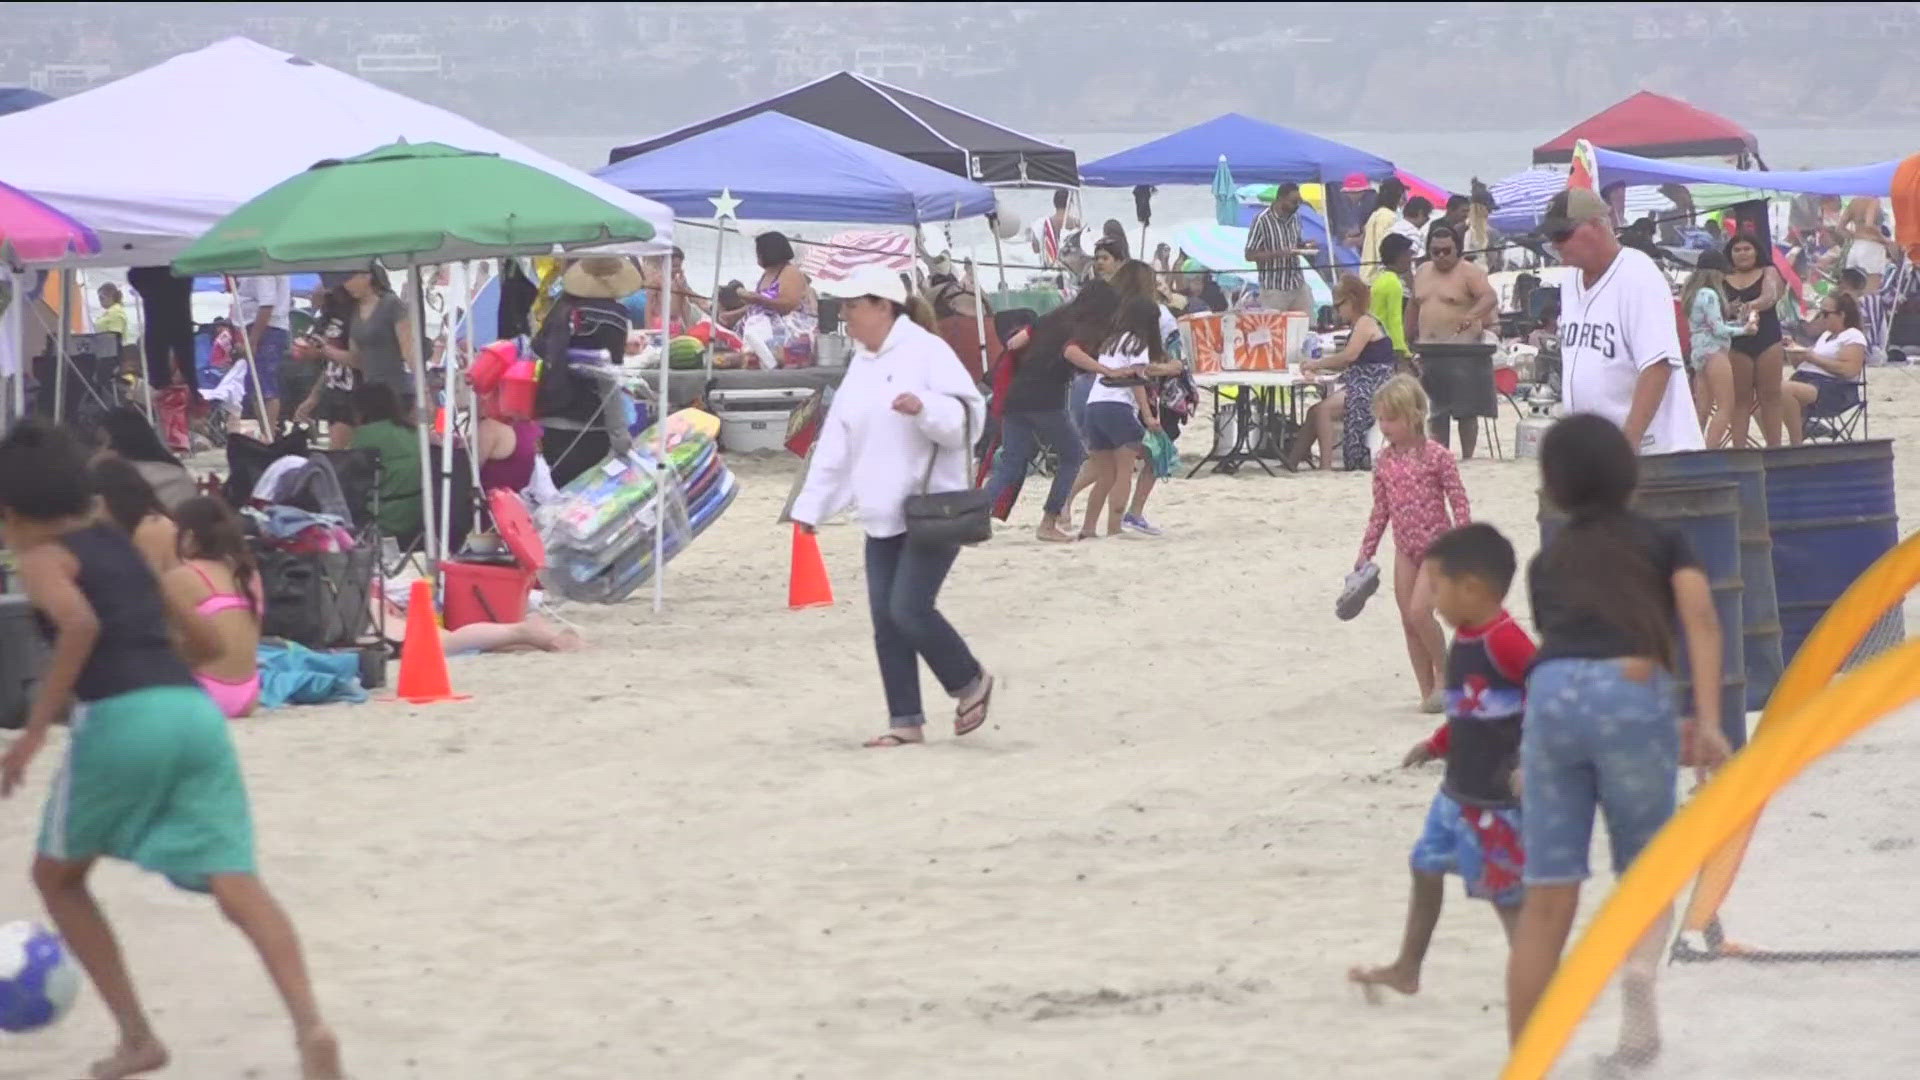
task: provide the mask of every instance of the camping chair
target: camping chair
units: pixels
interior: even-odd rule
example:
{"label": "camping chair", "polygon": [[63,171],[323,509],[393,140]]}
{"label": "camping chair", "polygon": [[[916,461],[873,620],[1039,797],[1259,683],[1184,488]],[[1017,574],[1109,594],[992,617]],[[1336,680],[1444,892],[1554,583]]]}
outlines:
{"label": "camping chair", "polygon": [[1859,441],[1868,438],[1868,368],[1863,366],[1859,383],[1859,400],[1857,404],[1839,412],[1822,414],[1810,410],[1804,418],[1804,434],[1807,442],[1824,442],[1833,443]]}
{"label": "camping chair", "polygon": [[[475,494],[472,469],[465,448],[455,447],[451,461],[451,487],[449,525],[446,549],[449,553],[461,550],[475,523]],[[425,549],[425,527],[407,534],[393,536],[398,552],[391,561],[386,560],[383,550],[382,573],[392,577],[410,564],[423,574],[428,554]],[[435,499],[430,503],[437,508],[437,499],[446,475],[441,469],[441,448],[435,444],[431,449],[432,482]]]}

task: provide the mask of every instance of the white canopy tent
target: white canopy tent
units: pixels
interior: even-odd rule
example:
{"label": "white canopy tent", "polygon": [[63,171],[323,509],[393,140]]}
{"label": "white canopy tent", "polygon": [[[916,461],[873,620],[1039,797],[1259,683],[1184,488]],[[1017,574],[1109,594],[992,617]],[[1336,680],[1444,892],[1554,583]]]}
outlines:
{"label": "white canopy tent", "polygon": [[[653,200],[626,192],[455,114],[249,39],[233,37],[38,109],[0,117],[0,177],[94,228],[101,241],[100,253],[41,265],[119,267],[168,265],[191,243],[244,203],[322,160],[352,157],[397,141],[432,142],[499,155],[545,172],[649,222],[656,233],[650,242],[611,245],[605,250],[663,258],[672,250],[673,213]],[[433,511],[431,462],[422,455],[423,488]],[[64,377],[66,344],[63,319],[57,371]],[[656,570],[655,607],[662,605],[664,572]]]}
{"label": "white canopy tent", "polygon": [[251,40],[235,36],[88,91],[0,119],[0,171],[6,181],[93,227],[101,240],[101,254],[62,265],[144,266],[165,264],[239,205],[323,159],[350,157],[396,141],[439,142],[469,150],[497,153],[559,177],[650,222],[657,231],[652,243],[621,248],[635,253],[662,254],[671,247],[673,215],[666,207],[593,178],[461,116]]}

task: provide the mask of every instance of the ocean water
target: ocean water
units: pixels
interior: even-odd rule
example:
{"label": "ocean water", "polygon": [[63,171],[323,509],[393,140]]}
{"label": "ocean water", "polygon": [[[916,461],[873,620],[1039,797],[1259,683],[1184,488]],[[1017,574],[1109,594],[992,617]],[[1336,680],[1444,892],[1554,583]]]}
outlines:
{"label": "ocean water", "polygon": [[[1520,128],[1502,130],[1327,132],[1319,133],[1394,161],[1400,168],[1451,190],[1464,191],[1474,176],[1488,183],[1529,166],[1531,148],[1559,134],[1560,128]],[[1907,126],[1791,128],[1755,130],[1763,159],[1777,169],[1841,167],[1905,156],[1920,147],[1919,123]],[[719,248],[714,230],[683,224],[677,241],[687,253],[689,282],[703,294],[712,287],[717,257],[721,280],[754,280],[757,274],[749,240],[729,234]],[[1147,255],[1181,223],[1212,220],[1212,198],[1205,187],[1166,187],[1156,193],[1145,245]],[[516,138],[552,157],[589,171],[606,165],[608,150],[646,136],[644,129],[603,137],[548,137],[533,133],[515,133]],[[992,238],[983,220],[974,220],[929,227],[931,249],[950,247],[958,257],[974,256],[989,283],[997,283]],[[1136,248],[1140,247],[1140,230],[1129,189],[1082,189],[1083,217],[1089,221],[1120,220]],[[1152,133],[1063,133],[1036,131],[1031,134],[1072,147],[1084,163],[1156,138]],[[753,220],[751,202],[743,204],[741,229],[749,235],[775,227],[795,238],[821,240],[854,226]],[[1027,224],[1051,210],[1049,191],[1004,191],[1002,203]],[[1032,265],[1034,255],[1023,237],[1003,243],[1005,263]],[[1014,264],[1004,270],[1009,285],[1024,282],[1033,271]]]}

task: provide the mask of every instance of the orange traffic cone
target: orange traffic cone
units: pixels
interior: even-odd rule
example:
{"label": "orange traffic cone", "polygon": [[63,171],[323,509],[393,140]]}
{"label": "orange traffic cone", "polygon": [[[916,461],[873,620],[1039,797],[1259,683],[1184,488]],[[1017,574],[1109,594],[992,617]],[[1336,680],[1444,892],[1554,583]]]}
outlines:
{"label": "orange traffic cone", "polygon": [[795,524],[793,528],[793,536],[789,596],[790,611],[819,606],[831,606],[834,602],[830,583],[816,537]]}
{"label": "orange traffic cone", "polygon": [[426,579],[417,579],[412,583],[407,615],[407,626],[395,699],[414,704],[427,704],[468,699],[465,695],[456,695],[451,691],[448,669],[432,598],[432,587]]}

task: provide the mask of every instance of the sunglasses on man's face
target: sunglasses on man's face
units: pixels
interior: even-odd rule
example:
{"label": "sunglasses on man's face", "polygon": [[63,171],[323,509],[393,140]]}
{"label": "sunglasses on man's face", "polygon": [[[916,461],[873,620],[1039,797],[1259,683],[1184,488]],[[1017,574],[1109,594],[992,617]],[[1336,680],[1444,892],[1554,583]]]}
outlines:
{"label": "sunglasses on man's face", "polygon": [[1576,225],[1557,227],[1548,231],[1546,235],[1550,242],[1557,244],[1565,243],[1580,228]]}
{"label": "sunglasses on man's face", "polygon": [[1842,314],[1838,309],[1830,309],[1822,307],[1818,312],[1823,316],[1830,316]]}

